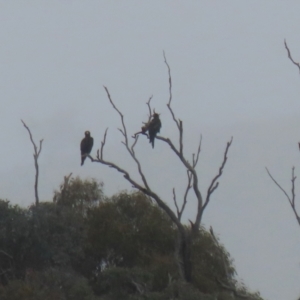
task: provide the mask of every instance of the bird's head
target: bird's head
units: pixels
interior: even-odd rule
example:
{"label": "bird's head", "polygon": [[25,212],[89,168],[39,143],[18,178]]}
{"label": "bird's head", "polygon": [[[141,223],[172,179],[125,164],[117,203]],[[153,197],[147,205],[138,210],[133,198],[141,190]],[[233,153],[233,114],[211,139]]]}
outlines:
{"label": "bird's head", "polygon": [[159,114],[158,113],[154,113],[153,116],[153,118],[157,119],[158,117],[159,119]]}
{"label": "bird's head", "polygon": [[90,131],[85,131],[85,136],[88,137],[90,136]]}

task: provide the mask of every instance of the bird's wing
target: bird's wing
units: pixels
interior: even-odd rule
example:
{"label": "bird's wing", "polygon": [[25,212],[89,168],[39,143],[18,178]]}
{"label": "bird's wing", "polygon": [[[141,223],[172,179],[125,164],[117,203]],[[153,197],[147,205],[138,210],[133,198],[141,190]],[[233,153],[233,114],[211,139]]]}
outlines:
{"label": "bird's wing", "polygon": [[81,152],[84,152],[86,142],[86,138],[83,138],[80,144],[80,148]]}
{"label": "bird's wing", "polygon": [[89,152],[91,152],[94,142],[94,140],[91,136],[90,141],[89,148]]}
{"label": "bird's wing", "polygon": [[160,120],[156,120],[153,124],[153,130],[156,132],[160,132],[161,125],[161,121]]}

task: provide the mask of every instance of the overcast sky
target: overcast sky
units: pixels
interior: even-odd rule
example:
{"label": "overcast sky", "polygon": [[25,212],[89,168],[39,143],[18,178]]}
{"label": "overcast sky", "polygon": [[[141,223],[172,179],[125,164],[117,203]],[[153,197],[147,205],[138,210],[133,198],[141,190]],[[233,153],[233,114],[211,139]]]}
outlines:
{"label": "overcast sky", "polygon": [[[83,178],[94,177],[104,182],[107,196],[131,187],[121,175],[106,167],[86,160],[85,166],[80,167],[79,144],[86,130],[90,130],[95,142],[93,156],[100,145],[105,128],[109,126],[105,157],[130,171],[139,180],[133,163],[122,147],[119,118],[108,102],[103,86],[107,86],[115,103],[124,114],[129,133],[135,133],[147,118],[146,100],[153,94],[152,106],[161,114],[162,126],[161,134],[177,141],[177,132],[166,106],[168,99],[168,75],[163,59],[164,50],[172,70],[174,112],[184,123],[185,154],[189,157],[196,151],[199,135],[203,135],[201,155],[198,168],[201,190],[205,193],[222,160],[226,143],[233,136],[227,164],[218,189],[213,195],[202,220],[205,226],[212,226],[234,259],[239,278],[253,291],[260,291],[263,297],[270,300],[293,300],[300,296],[300,229],[285,197],[269,178],[265,170],[266,165],[278,181],[290,192],[291,167],[296,166],[296,174],[300,173],[300,155],[297,144],[300,139],[300,78],[298,69],[288,59],[283,42],[285,38],[296,61],[300,61],[300,2],[271,0],[257,1],[112,1],[4,1],[0,0],[0,97],[1,101],[0,136],[2,143],[0,197],[25,207],[34,202],[34,179],[33,150],[26,131],[20,121],[21,117],[31,129],[35,140],[44,139],[43,148],[40,158],[40,198],[45,201],[52,199],[53,191],[70,172]],[[176,187],[178,198],[184,193],[185,171],[167,145],[158,140],[153,151],[145,137],[140,138],[136,150],[152,188],[172,206],[172,188]],[[184,219],[193,219],[195,210],[195,199],[190,197]],[[296,185],[296,195],[300,194],[300,181]]]}

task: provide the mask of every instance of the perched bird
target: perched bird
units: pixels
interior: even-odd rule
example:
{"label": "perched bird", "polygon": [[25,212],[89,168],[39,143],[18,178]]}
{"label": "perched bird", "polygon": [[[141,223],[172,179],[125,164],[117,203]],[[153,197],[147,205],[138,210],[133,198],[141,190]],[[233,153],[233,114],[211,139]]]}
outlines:
{"label": "perched bird", "polygon": [[298,144],[299,148],[300,151],[300,141]]}
{"label": "perched bird", "polygon": [[147,131],[148,129],[149,137],[149,142],[152,143],[152,148],[154,148],[154,141],[157,134],[158,133],[160,132],[161,124],[161,122],[159,118],[159,114],[155,113],[154,112],[153,117],[146,129]]}
{"label": "perched bird", "polygon": [[91,151],[93,146],[93,141],[94,143],[92,136],[91,138],[90,133],[89,131],[85,131],[85,136],[82,140],[80,144],[81,156],[81,166],[83,165],[86,158],[85,154],[86,155],[90,154]]}

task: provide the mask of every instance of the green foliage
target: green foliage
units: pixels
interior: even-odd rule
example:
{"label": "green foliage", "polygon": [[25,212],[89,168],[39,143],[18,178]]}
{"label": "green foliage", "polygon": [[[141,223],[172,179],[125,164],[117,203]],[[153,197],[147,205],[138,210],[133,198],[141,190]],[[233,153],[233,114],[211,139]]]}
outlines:
{"label": "green foliage", "polygon": [[0,286],[0,299],[3,300],[45,300],[95,300],[97,299],[87,281],[84,277],[77,275],[73,272],[50,268],[43,272],[38,272],[32,271],[27,275],[25,280],[13,280],[6,286]]}
{"label": "green foliage", "polygon": [[[84,181],[78,178],[72,179],[65,177],[65,181],[61,186],[60,192],[55,191],[55,202],[44,202],[26,209],[10,205],[8,201],[0,200],[0,299],[44,300],[57,299],[86,300],[95,299],[110,300],[150,300],[176,299],[181,300],[232,300],[232,292],[223,287],[220,282],[235,289],[238,293],[249,296],[253,299],[261,300],[259,294],[250,294],[244,285],[238,285],[234,278],[235,271],[229,254],[216,238],[203,228],[193,237],[192,249],[193,278],[192,285],[179,280],[177,263],[174,255],[177,235],[177,230],[167,215],[145,195],[140,193],[121,193],[105,200],[102,189],[102,185],[94,180]],[[186,232],[192,234],[188,226]]]}
{"label": "green foliage", "polygon": [[202,227],[201,227],[198,234],[194,239],[192,247],[193,247],[193,254],[192,258],[194,269],[193,278],[193,282],[202,292],[206,293],[210,293],[216,291],[220,289],[219,285],[216,281],[216,278],[227,284],[235,284],[233,279],[235,272],[230,255],[220,243],[214,239],[210,233]]}
{"label": "green foliage", "polygon": [[53,203],[40,203],[38,207],[34,206],[31,207],[32,217],[30,221],[31,229],[31,233],[30,237],[32,242],[29,260],[33,263],[29,267],[36,269],[41,269],[44,267],[52,266],[67,267],[75,267],[80,261],[84,260],[84,254],[83,247],[86,234],[84,216],[79,212],[75,211],[69,207],[59,206]]}
{"label": "green foliage", "polygon": [[30,235],[30,231],[28,221],[28,211],[17,206],[18,205],[13,206],[8,203],[10,201],[0,200],[0,246],[1,244],[0,253],[0,267],[3,274],[0,278],[2,282],[6,282],[7,280],[16,276],[21,276],[23,270],[26,263],[26,258],[24,254],[29,249],[28,236]]}
{"label": "green foliage", "polygon": [[152,288],[153,275],[149,272],[139,268],[110,268],[103,271],[97,278],[94,289],[97,295],[105,295],[105,298],[112,299],[131,299],[131,297],[135,295],[139,295],[142,293],[148,293]]}
{"label": "green foliage", "polygon": [[100,201],[104,199],[103,188],[103,183],[99,182],[95,179],[89,179],[83,180],[78,177],[74,178],[70,178],[71,173],[70,175],[64,178],[64,182],[60,186],[60,191],[54,191],[53,201],[59,205],[68,206],[81,211],[85,212],[87,208],[93,207],[99,204]]}
{"label": "green foliage", "polygon": [[103,267],[119,266],[124,267],[131,267],[136,266],[146,267],[152,266],[155,260],[161,264],[170,264],[170,253],[174,253],[174,242],[175,232],[172,223],[162,210],[152,203],[150,199],[140,193],[127,194],[122,193],[112,198],[100,203],[99,207],[94,209],[89,212],[88,221],[88,239],[91,253],[96,257]]}

